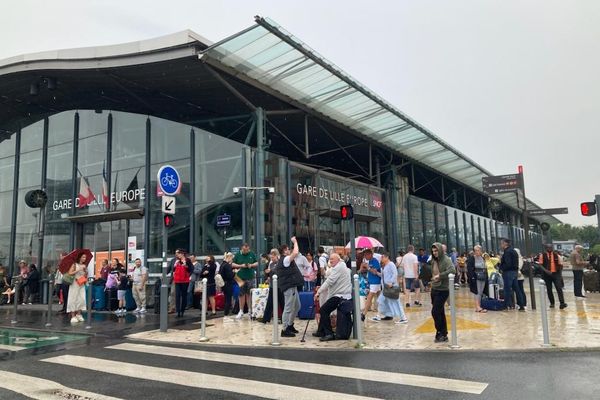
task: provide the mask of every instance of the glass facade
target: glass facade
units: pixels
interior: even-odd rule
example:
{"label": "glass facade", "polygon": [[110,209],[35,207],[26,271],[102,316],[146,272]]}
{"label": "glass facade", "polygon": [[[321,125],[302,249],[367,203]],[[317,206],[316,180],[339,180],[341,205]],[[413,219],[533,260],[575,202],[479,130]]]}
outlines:
{"label": "glass facade", "polygon": [[[178,247],[203,255],[218,255],[227,250],[236,251],[245,240],[257,248],[257,235],[262,241],[258,247],[266,250],[288,241],[291,234],[298,237],[302,251],[315,250],[319,246],[343,246],[349,241],[349,222],[339,219],[340,204],[353,204],[355,234],[378,237],[390,251],[392,236],[396,238],[395,248],[404,250],[409,243],[428,249],[434,241],[440,241],[462,252],[479,243],[488,251],[498,251],[498,237],[512,237],[518,246],[523,246],[524,235],[521,229],[457,209],[409,195],[406,178],[396,175],[397,197],[391,196],[381,188],[341,177],[289,161],[284,157],[266,152],[261,163],[255,149],[202,129],[154,117],[120,112],[81,110],[58,113],[26,127],[0,143],[0,208],[13,211],[0,213],[0,262],[13,267],[21,259],[45,266],[57,264],[61,255],[76,247],[85,246],[99,254],[98,258],[138,256],[144,258],[152,273],[159,273],[163,233],[161,203],[157,188],[157,171],[163,165],[168,164],[178,168],[183,184],[176,203],[175,226],[167,231],[168,255]],[[30,208],[23,202],[27,191],[44,188],[49,200],[44,210]],[[89,204],[81,204],[77,197],[84,184],[88,184],[94,198]],[[231,223],[226,227],[217,227],[217,218],[229,214]],[[533,245],[541,243],[539,234],[531,233]],[[264,186],[274,188],[274,193],[255,188]],[[259,198],[264,206],[264,214],[257,207]],[[263,181],[256,182],[259,168]],[[19,184],[14,191],[15,173]],[[140,209],[144,215],[131,216]]]}

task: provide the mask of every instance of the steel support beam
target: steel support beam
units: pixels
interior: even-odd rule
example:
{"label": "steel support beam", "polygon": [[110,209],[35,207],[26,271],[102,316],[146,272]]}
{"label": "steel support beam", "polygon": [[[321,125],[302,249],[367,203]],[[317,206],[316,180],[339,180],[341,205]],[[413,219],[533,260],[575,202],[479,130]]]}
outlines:
{"label": "steel support beam", "polygon": [[208,64],[204,63],[205,68],[224,86],[237,98],[243,103],[251,110],[254,112],[257,110],[257,107],[244,96],[226,80],[216,71],[210,66]]}

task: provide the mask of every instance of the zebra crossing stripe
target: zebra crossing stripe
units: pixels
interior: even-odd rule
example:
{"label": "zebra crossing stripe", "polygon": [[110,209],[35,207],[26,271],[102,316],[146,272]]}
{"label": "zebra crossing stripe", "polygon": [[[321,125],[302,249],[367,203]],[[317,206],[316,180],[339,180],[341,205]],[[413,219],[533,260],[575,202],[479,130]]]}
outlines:
{"label": "zebra crossing stripe", "polygon": [[331,365],[248,356],[162,346],[130,343],[123,343],[107,347],[109,349],[122,350],[152,354],[235,364],[248,366],[278,369],[304,373],[317,374],[346,378],[352,377],[371,381],[412,386],[430,389],[437,389],[456,392],[475,394],[481,394],[489,384],[477,382],[434,377],[429,376],[400,373]]}
{"label": "zebra crossing stripe", "polygon": [[80,398],[92,400],[123,400],[118,398],[75,389],[66,387],[58,383],[44,379],[6,371],[2,371],[2,382],[1,387],[8,390],[36,400],[62,400],[70,398]]}
{"label": "zebra crossing stripe", "polygon": [[317,399],[326,400],[338,400],[342,398],[346,400],[383,400],[376,398],[330,391],[321,390],[254,380],[235,378],[225,376],[156,367],[90,357],[70,355],[64,355],[40,360],[44,362],[101,372],[105,374],[117,374],[121,376],[135,376],[143,379],[196,388],[222,391],[279,400],[313,400]]}

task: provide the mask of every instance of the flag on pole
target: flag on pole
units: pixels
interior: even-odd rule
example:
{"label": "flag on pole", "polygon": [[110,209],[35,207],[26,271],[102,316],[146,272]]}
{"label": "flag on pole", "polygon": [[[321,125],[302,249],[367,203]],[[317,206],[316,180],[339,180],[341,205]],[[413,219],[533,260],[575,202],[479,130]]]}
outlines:
{"label": "flag on pole", "polygon": [[103,170],[102,174],[103,178],[102,187],[102,199],[104,206],[105,210],[109,210],[110,207],[109,200],[108,185],[106,173],[105,162],[103,162]]}
{"label": "flag on pole", "polygon": [[82,176],[80,179],[80,188],[78,196],[78,208],[82,208],[88,205],[94,203],[95,197],[91,189],[87,178]]}
{"label": "flag on pole", "polygon": [[[141,169],[141,166],[137,171],[135,175],[132,180],[128,186],[126,190],[126,192],[134,192],[139,191],[138,175]],[[124,202],[128,205],[132,207],[137,205],[139,203],[139,199],[136,197],[135,199],[131,201],[125,200]]]}

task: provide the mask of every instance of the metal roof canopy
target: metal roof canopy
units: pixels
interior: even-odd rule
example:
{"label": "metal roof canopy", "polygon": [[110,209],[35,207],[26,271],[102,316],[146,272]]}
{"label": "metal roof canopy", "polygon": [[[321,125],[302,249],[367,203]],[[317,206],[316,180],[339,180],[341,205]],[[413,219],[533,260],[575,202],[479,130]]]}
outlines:
{"label": "metal roof canopy", "polygon": [[[459,182],[482,194],[481,177],[494,175],[420,125],[316,52],[303,42],[286,31],[274,21],[257,16],[255,20],[257,24],[209,47],[200,57],[209,57],[211,65],[226,67],[225,71],[240,74],[273,90],[286,99],[327,117],[346,127],[350,130],[396,151],[401,155],[422,163],[446,176]],[[501,201],[517,211],[518,207],[516,196],[508,193],[496,197]],[[555,223],[561,222],[554,217],[548,216],[537,220]],[[528,209],[540,209],[536,204],[527,199]]]}

